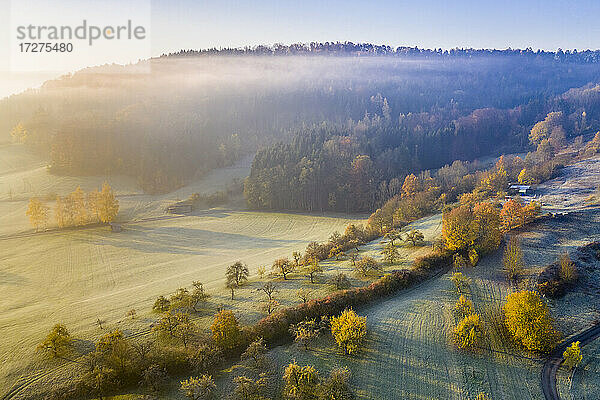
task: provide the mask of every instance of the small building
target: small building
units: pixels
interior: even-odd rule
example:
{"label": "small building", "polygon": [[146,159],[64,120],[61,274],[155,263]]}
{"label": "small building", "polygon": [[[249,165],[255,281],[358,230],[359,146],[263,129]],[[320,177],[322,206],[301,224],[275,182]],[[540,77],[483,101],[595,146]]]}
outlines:
{"label": "small building", "polygon": [[181,201],[167,207],[166,212],[172,214],[187,214],[192,212],[193,210],[193,206],[191,202],[192,201]]}
{"label": "small building", "polygon": [[514,195],[528,196],[533,194],[533,190],[530,185],[523,185],[513,184],[509,186],[509,194]]}

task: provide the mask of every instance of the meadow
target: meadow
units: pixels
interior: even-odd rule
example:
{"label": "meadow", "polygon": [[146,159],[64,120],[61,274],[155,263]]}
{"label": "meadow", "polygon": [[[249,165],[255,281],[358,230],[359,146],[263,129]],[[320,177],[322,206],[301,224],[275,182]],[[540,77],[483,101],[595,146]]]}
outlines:
{"label": "meadow", "polygon": [[[21,146],[11,145],[0,148],[3,171],[0,175],[0,222],[3,227],[0,245],[0,333],[0,395],[8,392],[11,387],[34,379],[43,385],[41,375],[50,380],[53,372],[60,374],[61,363],[50,363],[34,353],[36,345],[52,325],[59,322],[64,323],[79,340],[78,346],[82,349],[108,329],[120,328],[128,334],[140,332],[148,333],[155,316],[150,313],[155,297],[168,294],[197,280],[202,281],[210,294],[219,290],[219,295],[213,296],[214,307],[227,302],[227,292],[222,289],[226,267],[239,259],[247,263],[253,275],[260,264],[269,264],[278,257],[290,256],[293,251],[302,251],[310,241],[324,241],[335,231],[342,231],[348,223],[362,222],[361,216],[317,215],[254,212],[236,208],[221,208],[202,210],[188,216],[164,215],[164,206],[195,192],[208,193],[223,189],[233,178],[243,177],[247,170],[247,163],[213,172],[189,186],[169,195],[155,196],[143,195],[129,179],[117,177],[108,179],[114,185],[122,210],[118,217],[123,223],[123,232],[113,234],[108,227],[94,227],[32,234],[25,212],[29,197],[68,193],[78,185],[87,190],[98,186],[108,177],[58,177],[48,174],[42,162]],[[125,319],[125,312],[135,308],[138,316],[135,320]],[[97,320],[103,321],[103,330],[98,327]]]}

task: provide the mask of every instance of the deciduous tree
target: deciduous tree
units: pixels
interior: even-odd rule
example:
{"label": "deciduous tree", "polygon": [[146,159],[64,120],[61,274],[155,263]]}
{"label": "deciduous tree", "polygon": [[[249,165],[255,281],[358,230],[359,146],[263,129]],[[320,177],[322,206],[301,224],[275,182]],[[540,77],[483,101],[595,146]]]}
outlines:
{"label": "deciduous tree", "polygon": [[190,400],[208,400],[214,398],[214,393],[216,389],[216,385],[212,377],[208,375],[203,375],[200,377],[191,377],[186,380],[180,382],[180,389],[183,394]]}
{"label": "deciduous tree", "polygon": [[32,225],[36,231],[38,231],[46,227],[49,217],[49,208],[37,198],[31,198],[29,202],[28,208],[26,214],[29,218]]}
{"label": "deciduous tree", "polygon": [[57,357],[61,354],[68,349],[72,342],[72,339],[70,334],[65,326],[61,324],[56,324],[51,330],[43,341],[38,345],[37,350],[49,353],[53,357]]}
{"label": "deciduous tree", "polygon": [[346,309],[338,316],[331,317],[331,331],[334,338],[339,347],[347,354],[351,354],[357,352],[361,347],[367,332],[366,327],[366,317],[359,316],[351,309]]}
{"label": "deciduous tree", "polygon": [[284,280],[288,280],[287,279],[288,274],[292,272],[294,269],[294,265],[290,262],[288,258],[280,258],[276,260],[275,260],[273,264],[272,268],[276,274],[280,275]]}
{"label": "deciduous tree", "polygon": [[552,350],[558,341],[559,335],[549,314],[548,307],[536,292],[530,291],[522,291],[512,293],[508,296],[504,309],[505,319],[506,325],[509,331],[514,337],[518,341],[526,348],[531,351],[546,353]]}
{"label": "deciduous tree", "polygon": [[226,351],[232,350],[240,345],[242,341],[242,332],[236,317],[230,310],[223,310],[218,313],[215,316],[213,324],[211,325],[212,337],[216,345]]}

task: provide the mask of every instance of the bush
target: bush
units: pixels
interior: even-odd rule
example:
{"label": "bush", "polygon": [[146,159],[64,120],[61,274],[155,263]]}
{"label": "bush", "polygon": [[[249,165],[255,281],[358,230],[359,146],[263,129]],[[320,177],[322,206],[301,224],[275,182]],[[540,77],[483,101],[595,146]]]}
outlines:
{"label": "bush", "polygon": [[465,350],[474,350],[480,346],[483,338],[483,328],[478,314],[471,314],[464,317],[455,328],[453,332],[454,334],[454,340],[458,348]]}
{"label": "bush", "polygon": [[559,334],[554,327],[547,306],[536,292],[530,291],[521,291],[509,294],[504,306],[505,320],[508,329],[515,339],[520,342],[523,346],[529,350],[543,353],[547,353],[554,349],[559,338]]}

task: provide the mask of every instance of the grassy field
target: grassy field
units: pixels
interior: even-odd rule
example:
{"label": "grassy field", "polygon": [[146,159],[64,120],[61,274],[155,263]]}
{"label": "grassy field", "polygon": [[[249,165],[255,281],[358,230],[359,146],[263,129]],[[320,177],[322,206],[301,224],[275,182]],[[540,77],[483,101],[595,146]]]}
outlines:
{"label": "grassy field", "polygon": [[[21,146],[9,145],[0,148],[0,236],[0,321],[0,394],[6,393],[12,386],[33,381],[43,385],[62,373],[60,365],[44,361],[34,353],[35,346],[54,323],[65,323],[75,336],[82,339],[77,346],[87,347],[90,340],[104,333],[95,323],[98,319],[105,320],[105,329],[120,327],[128,333],[147,332],[155,316],[150,314],[152,303],[157,296],[169,294],[179,287],[188,286],[195,280],[203,281],[210,292],[223,293],[212,297],[212,308],[227,302],[226,292],[222,290],[224,269],[236,260],[246,261],[254,275],[259,264],[269,264],[277,257],[290,256],[293,251],[302,251],[308,242],[325,240],[333,231],[343,230],[349,222],[362,222],[359,217],[250,212],[239,209],[217,209],[203,210],[189,216],[165,216],[163,210],[165,205],[196,192],[210,193],[224,188],[236,177],[243,177],[248,170],[248,159],[234,167],[215,171],[197,182],[167,196],[145,196],[126,178],[109,179],[116,191],[122,208],[119,218],[125,222],[123,233],[113,233],[105,227],[41,233],[23,237],[10,238],[11,234],[30,230],[25,213],[28,198],[33,195],[66,194],[80,184],[86,190],[99,186],[107,177],[66,178],[49,175],[43,163]],[[133,307],[140,316],[133,321],[124,318],[125,313]]]}
{"label": "grassy field", "polygon": [[[488,393],[493,400],[543,399],[539,379],[542,362],[541,358],[508,346],[495,335],[488,318],[484,318],[490,336],[484,349],[477,355],[466,354],[455,350],[449,338],[455,322],[451,308],[458,297],[447,273],[377,305],[360,310],[360,314],[367,316],[369,335],[365,351],[353,357],[343,356],[330,339],[323,339],[309,353],[294,345],[275,348],[270,354],[276,365],[275,369],[280,377],[285,365],[294,359],[299,363],[313,365],[324,374],[336,366],[348,366],[353,374],[352,382],[362,399],[472,399],[481,391]],[[522,288],[532,287],[534,279],[541,268],[552,261],[563,251],[571,251],[597,237],[600,215],[596,210],[576,215],[535,224],[516,234],[521,238],[528,275],[522,284]],[[478,266],[464,271],[472,280],[470,296],[477,310],[483,317],[502,304],[511,289],[507,284],[501,268],[502,251],[498,251],[482,260]],[[559,301],[551,302],[551,309],[563,334],[568,335],[588,325],[597,315],[597,303],[574,294]],[[235,369],[229,377],[223,379],[226,392],[231,390],[231,377],[237,373]],[[586,385],[598,386],[598,381],[588,373]]]}

